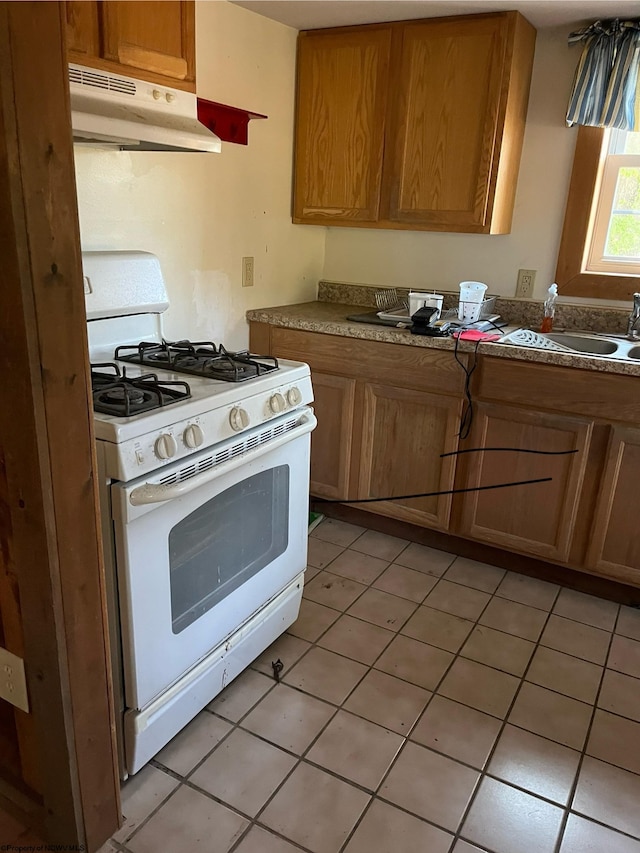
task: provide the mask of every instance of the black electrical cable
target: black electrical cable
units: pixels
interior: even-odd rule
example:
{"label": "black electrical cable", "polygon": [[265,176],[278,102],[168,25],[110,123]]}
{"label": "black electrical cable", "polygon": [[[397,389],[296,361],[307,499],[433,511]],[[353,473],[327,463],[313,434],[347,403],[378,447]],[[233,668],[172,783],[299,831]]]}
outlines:
{"label": "black electrical cable", "polygon": [[469,436],[473,422],[474,406],[470,385],[472,375],[477,368],[478,360],[478,349],[481,342],[476,340],[473,355],[473,363],[469,369],[458,355],[458,347],[460,338],[458,334],[455,339],[454,350],[454,356],[456,361],[462,368],[465,374],[464,394],[466,399],[465,407],[461,419],[458,437],[463,440]]}
{"label": "black electrical cable", "polygon": [[555,451],[531,449],[527,449],[512,447],[481,447],[477,448],[472,448],[460,449],[440,454],[440,458],[469,453],[492,452],[511,452],[537,454],[554,456],[557,455],[564,455],[578,453],[579,449],[575,449],[559,451]]}
{"label": "black electrical cable", "polygon": [[337,504],[348,503],[369,503],[396,500],[405,500],[417,498],[421,498],[488,490],[534,484],[552,481],[553,477],[545,477],[536,479],[506,483],[456,489],[435,491],[435,492],[393,496],[377,498],[372,498],[353,500],[347,498],[339,500],[331,500],[320,497],[313,497],[313,503]]}

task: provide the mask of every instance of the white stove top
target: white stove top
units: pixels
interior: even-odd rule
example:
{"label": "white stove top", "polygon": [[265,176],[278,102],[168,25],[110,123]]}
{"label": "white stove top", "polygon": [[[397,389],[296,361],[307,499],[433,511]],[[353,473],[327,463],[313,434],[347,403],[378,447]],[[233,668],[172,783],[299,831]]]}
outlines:
{"label": "white stove top", "polygon": [[105,458],[108,476],[122,480],[132,479],[280,417],[313,401],[309,366],[299,362],[278,360],[279,368],[242,382],[230,382],[138,365],[114,359],[115,346],[136,345],[141,341],[160,343],[164,339],[161,314],[169,304],[158,260],[152,255],[141,252],[98,252],[82,254],[88,326],[89,355],[92,365],[116,363],[131,379],[153,373],[159,380],[187,383],[192,396],[127,418],[94,411],[95,434]]}
{"label": "white stove top", "polygon": [[197,417],[216,409],[245,405],[247,399],[256,395],[263,396],[269,392],[275,393],[283,386],[289,387],[296,380],[309,375],[309,368],[302,363],[280,360],[278,369],[262,376],[236,383],[137,365],[122,361],[114,361],[112,353],[101,356],[92,353],[91,362],[94,366],[98,363],[116,363],[121,369],[125,369],[128,378],[134,378],[152,373],[161,381],[183,381],[189,386],[191,394],[190,398],[129,417],[119,417],[94,411],[94,424],[96,439],[119,443],[154,430]]}
{"label": "white stove top", "polygon": [[[129,378],[154,372],[159,380],[185,381],[191,389],[191,397],[150,411],[128,417],[119,417],[94,411],[94,427],[96,439],[103,442],[110,476],[125,480],[145,473],[256,427],[313,401],[309,367],[304,363],[279,360],[279,368],[265,375],[237,383],[209,379],[162,370],[152,370],[125,362],[116,362],[120,367],[125,366]],[[96,357],[94,352],[91,363],[107,363],[107,358]]]}

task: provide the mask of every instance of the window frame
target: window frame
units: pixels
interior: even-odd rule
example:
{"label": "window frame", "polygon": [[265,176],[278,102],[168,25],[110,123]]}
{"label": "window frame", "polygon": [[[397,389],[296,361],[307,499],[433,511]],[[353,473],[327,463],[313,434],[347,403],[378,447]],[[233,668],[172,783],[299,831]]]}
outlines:
{"label": "window frame", "polygon": [[559,291],[562,295],[614,300],[627,300],[640,290],[640,275],[625,275],[584,271],[585,247],[589,236],[594,195],[600,190],[601,171],[600,166],[605,133],[603,128],[580,126],[578,133],[556,272],[556,280]]}

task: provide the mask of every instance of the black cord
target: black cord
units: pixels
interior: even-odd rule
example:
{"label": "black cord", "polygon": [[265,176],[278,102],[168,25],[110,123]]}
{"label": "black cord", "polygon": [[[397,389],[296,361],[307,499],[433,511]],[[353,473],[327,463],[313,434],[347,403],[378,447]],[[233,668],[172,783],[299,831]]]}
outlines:
{"label": "black cord", "polygon": [[369,503],[396,500],[403,500],[456,494],[518,486],[548,482],[552,481],[553,477],[545,477],[536,479],[490,485],[446,490],[441,490],[433,492],[385,497],[379,498],[372,498],[353,500],[347,498],[339,500],[331,500],[320,497],[313,497],[313,502],[327,504],[360,503]]}
{"label": "black cord", "polygon": [[460,426],[458,437],[463,440],[469,436],[473,422],[474,408],[470,385],[472,375],[477,368],[478,360],[478,351],[480,340],[475,342],[472,365],[469,369],[458,355],[458,349],[460,337],[458,334],[455,339],[454,350],[454,356],[456,361],[462,368],[465,374],[465,378],[464,393],[466,400],[465,406],[461,417]]}
{"label": "black cord", "polygon": [[466,448],[440,454],[440,458],[458,455],[466,453],[495,452],[513,452],[546,455],[564,455],[578,453],[579,449],[575,449],[560,451],[554,451],[531,449],[527,449],[511,447],[482,447],[478,448]]}

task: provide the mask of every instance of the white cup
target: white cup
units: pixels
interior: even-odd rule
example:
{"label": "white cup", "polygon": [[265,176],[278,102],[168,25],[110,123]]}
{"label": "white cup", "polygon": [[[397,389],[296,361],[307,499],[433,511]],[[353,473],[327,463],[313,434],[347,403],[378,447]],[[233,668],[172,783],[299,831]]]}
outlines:
{"label": "white cup", "polygon": [[471,281],[464,281],[459,283],[460,293],[458,315],[459,320],[465,323],[470,323],[478,320],[481,312],[482,304],[487,289],[487,285],[481,282]]}
{"label": "white cup", "polygon": [[431,323],[440,318],[442,312],[442,308],[444,297],[442,294],[423,292],[409,291],[409,315],[412,316],[422,307],[432,307],[437,309],[437,313],[432,318]]}

